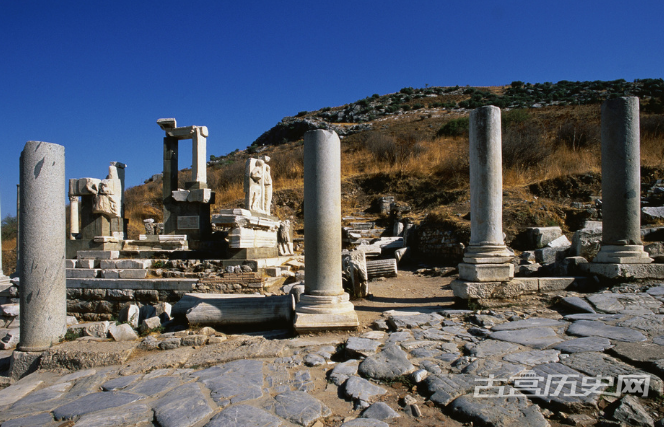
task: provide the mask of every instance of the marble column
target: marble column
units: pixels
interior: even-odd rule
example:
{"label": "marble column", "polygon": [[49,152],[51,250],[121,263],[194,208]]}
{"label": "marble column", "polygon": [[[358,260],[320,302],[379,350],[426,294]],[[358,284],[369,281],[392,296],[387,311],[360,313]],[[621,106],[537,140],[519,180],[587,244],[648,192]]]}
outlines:
{"label": "marble column", "polygon": [[69,240],[76,240],[76,236],[79,232],[79,217],[78,196],[73,196],[69,195],[70,207],[70,221]]}
{"label": "marble column", "polygon": [[469,155],[470,165],[471,229],[470,243],[464,254],[463,263],[459,264],[459,279],[474,282],[501,282],[511,280],[514,276],[514,267],[511,262],[513,256],[504,243],[502,227],[502,168],[501,113],[500,108],[493,106],[485,106],[472,111],[470,115],[470,151]]}
{"label": "marble column", "polygon": [[638,264],[649,263],[653,261],[644,250],[640,233],[641,201],[640,192],[640,148],[639,101],[638,97],[622,97],[605,101],[601,108],[601,153],[602,175],[602,240],[600,250],[593,261],[601,263],[624,264]]}
{"label": "marble column", "polygon": [[205,126],[193,126],[192,143],[192,173],[191,180],[201,184],[198,188],[207,188],[207,183],[206,168],[207,164],[206,145],[206,139],[208,135],[208,128]]}
{"label": "marble column", "polygon": [[305,232],[305,291],[296,307],[296,315],[294,325],[297,332],[321,330],[354,328],[359,325],[357,315],[347,293],[342,288],[341,226],[340,140],[337,133],[323,130],[305,132],[304,143],[304,210]]}
{"label": "marble column", "polygon": [[66,289],[65,266],[66,216],[63,193],[65,182],[65,166],[64,147],[56,144],[36,141],[28,141],[25,146],[20,158],[20,263],[20,335],[19,350],[30,352],[45,350],[62,337],[66,330]]}
{"label": "marble column", "polygon": [[[0,285],[6,285],[9,283],[9,279],[4,273],[2,263],[2,251],[0,250]],[[2,243],[1,234],[0,237],[0,247],[1,249]],[[0,219],[2,218],[1,211],[0,212]]]}

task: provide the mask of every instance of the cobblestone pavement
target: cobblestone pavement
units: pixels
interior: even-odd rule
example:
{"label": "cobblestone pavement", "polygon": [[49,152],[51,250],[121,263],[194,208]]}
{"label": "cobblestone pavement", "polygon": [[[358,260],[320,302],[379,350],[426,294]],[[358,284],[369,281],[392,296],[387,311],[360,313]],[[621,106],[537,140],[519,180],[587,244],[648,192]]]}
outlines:
{"label": "cobblestone pavement", "polygon": [[[564,294],[553,308],[511,308],[477,311],[440,308],[423,311],[386,311],[368,330],[287,338],[282,330],[261,336],[215,334],[212,330],[167,333],[128,343],[77,340],[56,346],[41,355],[39,370],[0,390],[0,422],[5,426],[317,426],[458,425],[472,421],[476,425],[514,426],[591,425],[600,421],[606,425],[663,425],[664,408],[662,404],[664,365],[664,284],[639,288],[626,285],[596,294]],[[166,342],[169,350],[159,349]]]}

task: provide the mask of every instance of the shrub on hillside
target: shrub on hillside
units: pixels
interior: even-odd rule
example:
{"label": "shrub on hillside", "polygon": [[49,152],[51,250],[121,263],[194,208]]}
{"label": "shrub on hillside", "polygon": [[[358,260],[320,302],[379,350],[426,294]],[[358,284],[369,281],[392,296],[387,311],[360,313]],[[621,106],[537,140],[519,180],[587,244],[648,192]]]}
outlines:
{"label": "shrub on hillside", "polygon": [[646,116],[640,118],[640,133],[642,138],[657,138],[664,137],[664,115],[656,115],[652,116]]}
{"label": "shrub on hillside", "polygon": [[503,168],[508,169],[516,168],[527,169],[537,167],[552,154],[552,149],[545,141],[545,132],[538,126],[513,126],[504,130],[502,137],[502,152]]}
{"label": "shrub on hillside", "polygon": [[438,130],[437,135],[439,137],[445,136],[452,137],[457,137],[461,136],[468,135],[469,127],[469,117],[462,117],[460,118],[451,120],[444,125]]}
{"label": "shrub on hillside", "polygon": [[557,133],[557,143],[565,145],[573,150],[590,147],[600,144],[600,126],[595,123],[590,123],[583,121],[566,121],[559,129]]}
{"label": "shrub on hillside", "polygon": [[387,162],[391,164],[395,163],[397,156],[397,144],[394,137],[378,132],[369,132],[364,139],[364,145],[367,150],[372,153],[375,159],[382,162]]}

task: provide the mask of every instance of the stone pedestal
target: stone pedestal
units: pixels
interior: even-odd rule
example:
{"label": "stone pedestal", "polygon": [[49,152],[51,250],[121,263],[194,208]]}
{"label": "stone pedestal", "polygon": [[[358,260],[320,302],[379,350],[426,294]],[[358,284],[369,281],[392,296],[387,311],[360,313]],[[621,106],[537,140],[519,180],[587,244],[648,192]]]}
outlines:
{"label": "stone pedestal", "polygon": [[342,286],[341,225],[340,141],[336,133],[323,130],[307,131],[304,140],[304,180],[305,260],[306,268],[305,291],[296,307],[295,330],[301,332],[320,330],[356,328],[359,324],[354,308]]}
{"label": "stone pedestal", "polygon": [[502,228],[502,164],[501,141],[501,119],[500,108],[493,106],[485,106],[472,111],[470,115],[470,152],[471,234],[470,244],[464,254],[463,263],[459,264],[459,280],[474,282],[502,282],[511,280],[514,276],[514,267],[511,263],[512,255],[504,244]]}
{"label": "stone pedestal", "polygon": [[602,188],[602,240],[600,250],[593,261],[599,263],[624,264],[640,264],[649,263],[653,261],[643,249],[640,232],[640,140],[639,117],[639,101],[637,97],[623,97],[604,101],[601,112]]}
{"label": "stone pedestal", "polygon": [[34,141],[28,141],[21,155],[20,164],[20,197],[21,201],[20,244],[20,282],[21,286],[20,299],[20,341],[18,349],[25,352],[43,351],[59,341],[66,331],[66,293],[65,260],[66,223],[64,198],[62,194],[65,182],[65,168],[64,147],[56,144]]}

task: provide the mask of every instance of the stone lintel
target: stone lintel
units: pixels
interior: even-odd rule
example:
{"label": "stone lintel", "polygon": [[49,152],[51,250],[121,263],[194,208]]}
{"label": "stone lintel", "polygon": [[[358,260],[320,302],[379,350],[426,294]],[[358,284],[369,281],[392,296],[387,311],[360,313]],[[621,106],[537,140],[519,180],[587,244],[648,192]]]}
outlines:
{"label": "stone lintel", "polygon": [[599,263],[592,262],[579,265],[580,270],[584,272],[602,277],[606,279],[630,279],[634,280],[641,279],[664,279],[664,264],[624,263]]}
{"label": "stone lintel", "polygon": [[460,280],[465,280],[473,282],[503,282],[510,281],[514,276],[514,265],[510,263],[488,264],[480,264],[460,263],[458,266]]}
{"label": "stone lintel", "polygon": [[208,130],[206,126],[187,126],[185,127],[178,127],[170,129],[164,129],[168,136],[176,138],[180,140],[185,139],[191,139],[198,130],[204,138],[208,136]]}
{"label": "stone lintel", "polygon": [[525,278],[519,277],[509,281],[481,282],[474,282],[457,279],[450,284],[455,297],[468,300],[485,299],[505,299],[542,292],[547,292],[567,289],[574,284],[577,278],[573,277],[557,277]]}

